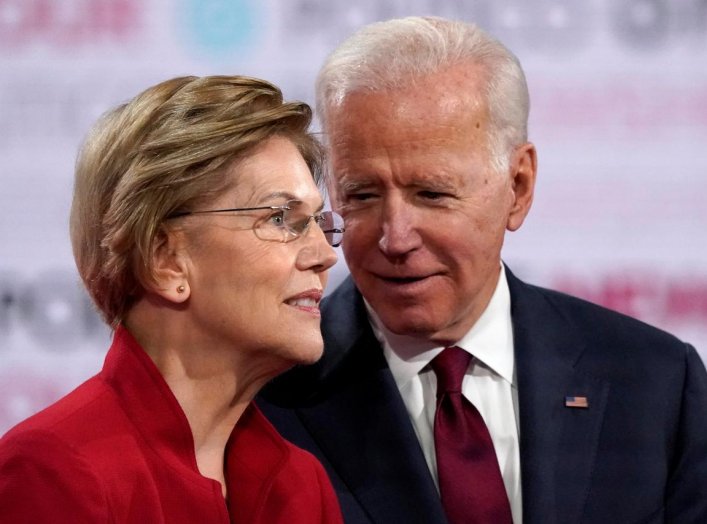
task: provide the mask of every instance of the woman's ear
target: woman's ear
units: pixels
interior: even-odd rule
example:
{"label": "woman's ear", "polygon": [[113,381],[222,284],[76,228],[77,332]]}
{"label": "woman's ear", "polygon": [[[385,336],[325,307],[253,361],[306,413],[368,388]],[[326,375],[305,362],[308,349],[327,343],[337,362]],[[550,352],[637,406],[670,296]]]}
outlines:
{"label": "woman's ear", "polygon": [[537,169],[537,157],[535,148],[532,143],[526,143],[516,149],[511,160],[511,190],[513,194],[513,202],[509,214],[506,227],[510,231],[514,231],[520,228],[528,213],[531,207],[533,200]]}
{"label": "woman's ear", "polygon": [[188,254],[185,244],[186,239],[184,234],[177,230],[169,230],[161,228],[155,240],[152,255],[152,261],[153,273],[155,281],[149,288],[150,291],[173,303],[184,303],[190,295],[188,264]]}

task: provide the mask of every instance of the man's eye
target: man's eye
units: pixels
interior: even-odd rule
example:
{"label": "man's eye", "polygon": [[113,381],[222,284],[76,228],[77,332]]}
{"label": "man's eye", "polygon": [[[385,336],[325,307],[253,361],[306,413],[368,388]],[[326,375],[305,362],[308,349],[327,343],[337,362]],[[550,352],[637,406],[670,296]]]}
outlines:
{"label": "man's eye", "polygon": [[364,202],[373,199],[376,195],[373,193],[352,193],[346,195],[346,200],[351,201]]}
{"label": "man's eye", "polygon": [[432,191],[421,191],[417,194],[423,198],[429,200],[439,200],[443,198],[449,195],[447,195],[443,193]]}
{"label": "man's eye", "polygon": [[417,197],[422,201],[430,204],[441,205],[445,205],[459,198],[453,193],[442,191],[422,190],[417,193]]}

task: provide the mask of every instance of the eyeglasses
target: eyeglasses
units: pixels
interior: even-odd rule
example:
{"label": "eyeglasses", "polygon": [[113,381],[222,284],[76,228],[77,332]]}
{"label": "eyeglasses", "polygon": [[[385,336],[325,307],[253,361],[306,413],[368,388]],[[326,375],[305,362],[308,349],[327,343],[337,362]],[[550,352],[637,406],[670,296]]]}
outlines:
{"label": "eyeglasses", "polygon": [[312,215],[306,213],[302,208],[302,201],[290,201],[283,205],[220,209],[212,210],[175,212],[166,218],[173,219],[191,215],[240,212],[266,210],[270,210],[273,212],[257,220],[251,228],[259,239],[268,241],[289,242],[306,234],[312,221],[316,223],[323,232],[328,243],[333,247],[338,247],[343,239],[343,234],[345,230],[343,218],[334,211],[325,211]]}

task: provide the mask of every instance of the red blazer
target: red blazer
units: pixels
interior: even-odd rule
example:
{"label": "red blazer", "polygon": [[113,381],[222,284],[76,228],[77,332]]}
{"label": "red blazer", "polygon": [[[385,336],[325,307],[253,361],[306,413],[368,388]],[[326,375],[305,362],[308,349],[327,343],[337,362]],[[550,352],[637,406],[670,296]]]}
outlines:
{"label": "red blazer", "polygon": [[219,482],[200,475],[197,467],[192,435],[184,413],[153,362],[125,329],[119,328],[106,358],[103,370],[53,405],[10,430],[0,441],[0,522],[6,524],[23,522],[82,523],[277,523],[342,523],[340,510],[326,473],[314,457],[284,440],[253,404],[248,408],[231,434],[225,456],[228,499],[224,500]]}

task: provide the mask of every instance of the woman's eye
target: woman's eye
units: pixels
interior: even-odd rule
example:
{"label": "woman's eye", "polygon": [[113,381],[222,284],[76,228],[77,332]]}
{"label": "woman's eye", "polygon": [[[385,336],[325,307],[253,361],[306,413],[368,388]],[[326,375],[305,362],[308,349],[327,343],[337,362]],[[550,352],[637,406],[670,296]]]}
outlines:
{"label": "woman's eye", "polygon": [[285,222],[284,210],[280,210],[272,214],[269,219],[272,224],[276,226],[280,227],[284,226]]}

